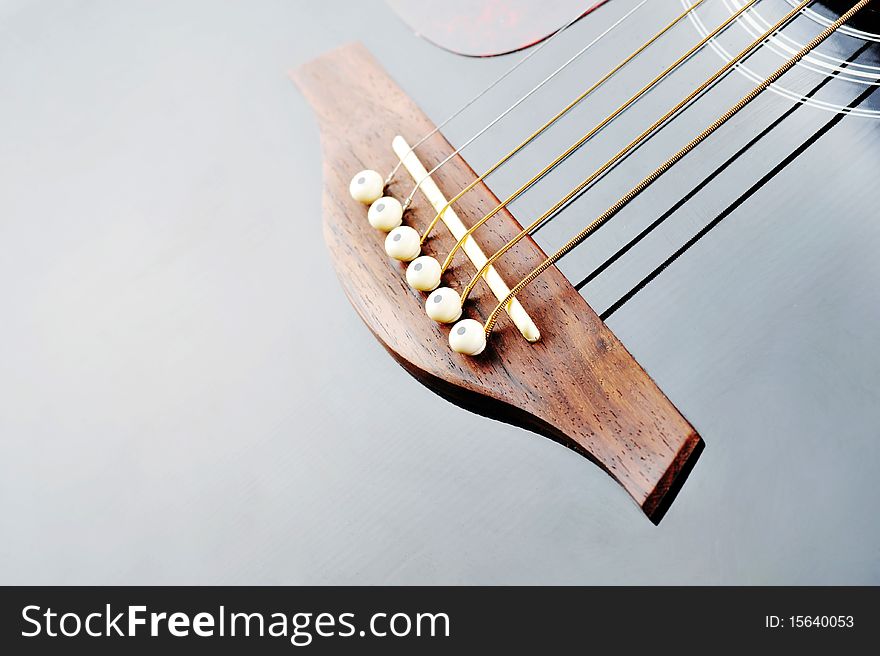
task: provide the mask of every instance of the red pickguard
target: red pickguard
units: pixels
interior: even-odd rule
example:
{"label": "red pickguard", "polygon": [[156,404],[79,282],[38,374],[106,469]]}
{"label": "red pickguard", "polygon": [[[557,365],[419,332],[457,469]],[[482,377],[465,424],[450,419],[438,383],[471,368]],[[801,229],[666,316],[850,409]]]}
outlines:
{"label": "red pickguard", "polygon": [[543,0],[539,2],[532,0],[386,0],[392,9],[420,36],[444,49],[463,55],[480,57],[501,55],[531,46],[547,38],[574,19],[579,13],[582,18],[610,0]]}

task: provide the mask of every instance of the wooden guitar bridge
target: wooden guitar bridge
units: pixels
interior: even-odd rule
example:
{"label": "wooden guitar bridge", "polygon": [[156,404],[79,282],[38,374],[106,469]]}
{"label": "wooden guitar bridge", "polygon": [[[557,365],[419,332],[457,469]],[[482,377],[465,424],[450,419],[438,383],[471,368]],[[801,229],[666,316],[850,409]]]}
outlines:
{"label": "wooden guitar bridge", "polygon": [[[318,115],[323,153],[323,230],[338,277],[355,310],[378,339],[407,371],[438,394],[472,411],[526,428],[557,441],[594,461],[622,485],[653,522],[661,518],[702,449],[702,439],[559,270],[553,266],[517,297],[541,331],[541,340],[529,344],[506,315],[502,317],[487,349],[474,359],[451,351],[447,341],[448,327],[437,325],[424,314],[425,295],[408,287],[404,275],[406,265],[388,258],[383,248],[384,235],[368,225],[365,208],[348,194],[350,176],[363,168],[390,171],[399,160],[391,144],[397,134],[411,141],[432,131],[432,123],[380,67],[363,46],[356,44],[338,49],[300,68],[292,76]],[[521,240],[496,267],[502,279],[517,282],[546,257],[533,239]],[[494,253],[522,230],[520,224],[505,208],[475,235],[485,253]],[[434,175],[433,181],[449,197],[478,177],[458,155]],[[498,200],[482,182],[457,202],[456,212],[468,224],[498,204]],[[419,159],[429,169],[455,151],[438,132],[418,148]],[[467,316],[485,320],[498,300],[483,283],[476,287],[465,310]],[[404,218],[408,224],[421,229],[435,217],[435,207],[423,196],[418,196]],[[425,244],[425,252],[442,258],[457,240],[440,226]],[[473,264],[461,255],[445,276],[460,290],[474,273]],[[412,185],[410,177],[398,176],[390,187],[397,197],[404,197]]]}

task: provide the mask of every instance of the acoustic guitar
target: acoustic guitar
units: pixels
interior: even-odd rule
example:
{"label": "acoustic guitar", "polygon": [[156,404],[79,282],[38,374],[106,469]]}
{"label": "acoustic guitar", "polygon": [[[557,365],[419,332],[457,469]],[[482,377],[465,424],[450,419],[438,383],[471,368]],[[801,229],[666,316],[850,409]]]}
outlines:
{"label": "acoustic guitar", "polygon": [[[820,463],[862,451],[877,465],[877,346],[878,146],[880,21],[872,0],[832,2],[783,0],[610,0],[603,2],[391,2],[400,17],[436,48],[434,59],[385,69],[365,46],[354,43],[329,52],[293,72],[293,78],[317,114],[323,148],[323,233],[342,289],[369,330],[406,371],[437,394],[476,413],[517,425],[558,442],[593,461],[619,483],[652,521],[659,523],[706,449],[720,448],[719,458],[740,456],[737,467],[768,466],[795,487],[822,486]],[[808,452],[793,465],[783,458],[791,452]],[[395,79],[416,80],[414,93]],[[735,440],[751,455],[730,448]]]}

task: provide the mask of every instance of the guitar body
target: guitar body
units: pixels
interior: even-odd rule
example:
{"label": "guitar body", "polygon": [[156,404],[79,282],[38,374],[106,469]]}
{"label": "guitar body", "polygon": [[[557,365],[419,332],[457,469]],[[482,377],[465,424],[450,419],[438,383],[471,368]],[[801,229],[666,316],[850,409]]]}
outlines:
{"label": "guitar body", "polygon": [[[449,351],[449,330],[423,315],[424,295],[410,290],[347,187],[356,170],[390,170],[394,135],[413,143],[524,56],[541,50],[416,151],[429,167],[463,143],[586,45],[608,33],[433,176],[447,199],[686,8],[682,0],[609,0],[548,41],[574,14],[565,2],[412,2],[428,19],[393,11],[399,2],[328,0],[321,2],[4,3],[0,62],[3,280],[0,527],[7,584],[880,584],[876,487],[880,474],[880,221],[880,108],[876,3],[727,122],[520,295],[542,335],[530,345],[503,313],[482,355],[472,360]],[[720,81],[496,264],[508,286],[596,217],[742,96],[849,4],[820,1]],[[758,0],[752,11],[688,60],[475,235],[488,253],[528,224],[793,6],[793,0]],[[745,0],[708,0],[454,206],[467,226],[534,174],[734,11]],[[495,298],[481,282],[464,308],[467,317],[485,319]],[[444,281],[460,289],[474,267],[459,253]],[[422,228],[432,213],[423,194],[417,194],[405,222]],[[434,255],[450,249],[450,232],[441,224],[424,247]],[[387,191],[401,199],[414,184],[402,169]]]}
{"label": "guitar body", "polygon": [[594,11],[609,0],[596,0],[591,6],[572,0],[547,0],[539,5],[529,0],[508,0],[502,3],[495,0],[388,0],[389,4],[414,32],[438,46],[458,54],[481,57],[508,54],[541,42],[569,23]]}
{"label": "guitar body", "polygon": [[[680,485],[679,473],[690,468],[703,444],[691,425],[679,414],[560,272],[554,269],[544,277],[540,293],[525,293],[521,299],[542,329],[538,344],[527,343],[515,329],[502,332],[494,349],[475,360],[448,350],[445,331],[426,318],[423,294],[407,289],[404,263],[390,266],[379,237],[366,221],[351,220],[363,209],[348,196],[344,172],[379,154],[396,129],[412,134],[428,134],[434,127],[381,71],[364,48],[356,46],[342,49],[301,70],[295,79],[317,110],[321,122],[324,157],[324,232],[342,286],[363,320],[391,354],[420,381],[451,400],[477,412],[534,429],[595,460],[625,487],[650,518],[659,520]],[[523,229],[507,212],[481,233],[481,244],[493,253]],[[505,267],[507,276],[524,276],[547,256],[529,239],[515,252],[517,267]],[[476,174],[459,158],[445,166],[440,180],[448,188],[463,188]],[[485,186],[473,191],[462,206],[471,216],[500,202]],[[430,167],[448,156],[454,149],[438,135],[421,152],[431,150]],[[425,226],[434,217],[430,206],[419,205],[408,212],[408,221]],[[473,295],[484,318],[496,303],[491,294]],[[448,252],[456,241],[448,235],[430,241],[436,253]],[[462,289],[471,274],[461,265],[454,270],[457,286]],[[357,126],[366,137],[358,142],[352,139],[351,125]],[[394,156],[383,158],[382,165],[390,170],[395,164]],[[345,101],[354,94],[359,100],[354,112]]]}
{"label": "guitar body", "polygon": [[[293,75],[320,118],[324,159],[324,232],[344,292],[375,336],[412,375],[456,404],[545,434],[599,463],[657,522],[703,448],[694,426],[708,443],[708,464],[697,463],[699,481],[687,506],[704,508],[702,522],[779,524],[776,512],[809,513],[841,497],[858,506],[865,479],[877,475],[876,429],[878,413],[876,328],[880,306],[874,253],[880,245],[876,216],[880,105],[877,84],[876,14],[871,8],[741,112],[519,297],[542,329],[542,342],[529,346],[510,325],[490,342],[491,353],[473,362],[449,352],[444,330],[423,315],[424,296],[406,288],[403,265],[389,260],[382,250],[383,237],[366,224],[364,207],[347,196],[347,180],[361,167],[389,171],[397,161],[389,143],[399,133],[413,143],[512,62],[487,67],[421,48],[418,65],[381,64],[360,44],[329,52]],[[503,277],[514,283],[780,64],[793,44],[804,44],[849,5],[817,3],[768,46],[760,49],[538,231],[499,266]],[[782,0],[761,0],[751,21],[734,24],[477,234],[492,252],[686,93],[791,6]],[[658,71],[730,13],[722,4],[710,2],[629,66],[456,206],[469,225]],[[613,37],[605,40],[437,174],[439,188],[451,196],[683,8],[672,1],[659,10],[634,13]],[[417,150],[429,169],[533,85],[590,38],[601,33],[637,3],[617,1],[590,14],[552,43],[518,79],[501,87]],[[419,195],[405,221],[419,228],[435,214]],[[451,286],[461,289],[474,270],[465,259],[450,271]],[[495,303],[487,289],[475,295],[473,315],[483,319]],[[455,242],[442,225],[429,247],[442,256]],[[386,192],[403,199],[414,183],[402,172]],[[478,419],[477,440],[497,426]],[[604,388],[598,412],[592,390]],[[342,110],[346,97],[358,108]]]}

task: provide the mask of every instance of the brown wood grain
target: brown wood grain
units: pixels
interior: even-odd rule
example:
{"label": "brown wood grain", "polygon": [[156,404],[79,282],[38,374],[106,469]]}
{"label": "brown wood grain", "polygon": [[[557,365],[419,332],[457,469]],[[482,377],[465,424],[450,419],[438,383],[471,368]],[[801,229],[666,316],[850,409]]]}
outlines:
{"label": "brown wood grain", "polygon": [[[390,141],[400,133],[412,144],[434,126],[359,43],[329,53],[295,71],[292,76],[318,115],[323,153],[323,232],[340,281],[355,310],[388,351],[418,380],[450,400],[479,413],[523,426],[557,441],[592,459],[619,482],[652,520],[659,521],[703,447],[701,438],[561,273],[554,266],[518,296],[542,333],[540,342],[529,345],[503,314],[485,352],[476,359],[454,353],[447,344],[448,327],[431,322],[423,310],[425,295],[408,288],[404,277],[405,265],[389,259],[383,249],[384,235],[368,226],[365,206],[351,199],[347,190],[352,175],[362,169],[373,168],[385,175],[396,163]],[[546,257],[532,239],[524,239],[495,265],[511,287]],[[485,252],[492,253],[522,230],[518,222],[505,210],[475,234]],[[497,198],[481,183],[457,204],[458,214],[468,226],[497,204]],[[476,176],[459,156],[437,172],[435,180],[449,198]],[[482,282],[471,296],[463,314],[483,321],[496,303],[490,291]],[[439,133],[419,148],[418,155],[429,169],[454,150]],[[464,255],[459,255],[444,282],[461,291],[474,270]],[[425,198],[419,195],[404,221],[421,230],[434,215]],[[425,253],[444,256],[455,241],[441,224],[426,245]],[[402,200],[413,184],[403,170],[386,192]]]}

